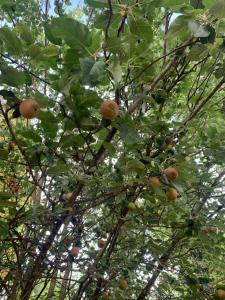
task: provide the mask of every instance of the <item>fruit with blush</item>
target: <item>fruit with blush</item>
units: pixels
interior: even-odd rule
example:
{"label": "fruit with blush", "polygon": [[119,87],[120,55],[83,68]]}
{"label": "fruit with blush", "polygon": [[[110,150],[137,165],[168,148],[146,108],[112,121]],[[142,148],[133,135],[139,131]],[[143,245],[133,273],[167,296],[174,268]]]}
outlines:
{"label": "fruit with blush", "polygon": [[178,195],[178,193],[176,189],[175,188],[171,188],[166,192],[166,196],[167,200],[173,201],[174,199],[175,201]]}
{"label": "fruit with blush", "polygon": [[100,108],[100,111],[104,119],[111,120],[112,120],[118,116],[119,112],[119,107],[117,103],[114,101],[109,99],[104,101],[103,101]]}
{"label": "fruit with blush", "polygon": [[172,167],[170,167],[166,169],[165,168],[164,172],[163,172],[166,177],[169,181],[173,181],[176,180],[177,176],[178,178],[178,173],[176,169]]}
{"label": "fruit with blush", "polygon": [[19,108],[20,113],[23,117],[27,119],[31,119],[36,118],[40,110],[40,107],[37,101],[33,99],[27,99],[25,100],[24,100],[20,103]]}

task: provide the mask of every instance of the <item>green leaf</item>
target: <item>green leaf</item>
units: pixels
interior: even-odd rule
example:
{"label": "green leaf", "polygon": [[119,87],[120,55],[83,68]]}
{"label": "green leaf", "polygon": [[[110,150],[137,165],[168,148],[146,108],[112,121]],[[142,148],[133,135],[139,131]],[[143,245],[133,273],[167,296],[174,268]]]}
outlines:
{"label": "green leaf", "polygon": [[131,33],[135,35],[140,39],[144,39],[145,40],[149,42],[147,43],[151,43],[153,39],[153,32],[151,27],[149,23],[146,19],[142,18],[130,18],[129,21],[129,25]]}
{"label": "green leaf", "polygon": [[1,149],[0,150],[0,159],[3,159],[4,160],[8,158],[8,156],[9,152],[7,150]]}
{"label": "green leaf", "polygon": [[0,201],[3,200],[7,200],[11,198],[12,196],[12,194],[7,192],[0,192]]}
{"label": "green leaf", "polygon": [[59,160],[55,166],[51,167],[47,170],[47,174],[50,176],[52,176],[68,172],[69,170],[68,166],[63,162],[65,161]]}
{"label": "green leaf", "polygon": [[179,39],[184,40],[188,38],[189,35],[190,37],[190,32],[188,26],[188,21],[190,21],[190,18],[186,16],[180,15],[182,16],[178,16],[171,24],[169,30],[167,34],[167,39],[173,40],[174,39]]}
{"label": "green leaf", "polygon": [[103,8],[108,7],[108,3],[107,0],[85,0],[85,3],[89,6],[95,8]]}
{"label": "green leaf", "polygon": [[225,31],[225,19],[222,19],[218,22],[217,26],[217,30],[216,30],[218,34],[222,34],[223,35]]}
{"label": "green leaf", "polygon": [[26,81],[26,74],[23,72],[18,71],[15,69],[11,67],[5,67],[5,65],[2,69],[0,65],[0,68],[2,72],[0,76],[0,82],[2,82],[8,84],[8,85],[16,87],[21,85],[25,83]]}
{"label": "green leaf", "polygon": [[127,173],[131,172],[142,173],[144,172],[145,166],[143,163],[136,159],[131,159],[133,160],[129,160],[126,165],[126,171]]}
{"label": "green leaf", "polygon": [[161,4],[164,7],[173,9],[176,8],[176,9],[180,8],[189,4],[189,1],[187,0],[163,0]]}
{"label": "green leaf", "polygon": [[34,37],[32,32],[29,27],[24,24],[19,24],[18,26],[19,34],[20,32],[20,37],[25,41],[27,45],[29,45],[33,44],[35,40],[34,41]]}
{"label": "green leaf", "polygon": [[202,0],[205,7],[205,8],[209,9],[213,6],[219,1],[217,0]]}
{"label": "green leaf", "polygon": [[107,151],[107,152],[111,157],[111,155],[115,155],[116,151],[116,148],[110,143],[104,143],[104,147]]}
{"label": "green leaf", "polygon": [[115,86],[118,86],[122,79],[122,69],[119,59],[114,59],[113,63],[108,67],[109,71],[112,73],[115,84]]}
{"label": "green leaf", "polygon": [[[61,39],[65,41],[69,46],[76,49],[77,48],[82,48],[86,46],[90,46],[91,42],[90,34],[88,28],[83,24],[71,18],[64,17],[61,17],[57,18],[53,18],[48,28],[55,39]],[[49,41],[53,42],[51,39]]]}
{"label": "green leaf", "polygon": [[26,139],[30,139],[34,141],[34,142],[41,143],[42,141],[41,137],[33,130],[29,129],[31,130],[28,129],[26,130],[24,130],[20,132],[20,135],[26,138]]}
{"label": "green leaf", "polygon": [[22,45],[20,41],[17,37],[15,33],[10,29],[7,27],[3,27],[1,28],[0,29],[0,40],[2,40],[4,42],[7,49],[10,53],[17,55],[22,53]]}
{"label": "green leaf", "polygon": [[220,18],[224,18],[225,16],[225,0],[219,0],[211,7],[210,11],[215,17]]}
{"label": "green leaf", "polygon": [[55,37],[53,33],[52,32],[52,27],[50,23],[46,23],[44,26],[45,34],[46,38],[52,43],[56,45],[62,45],[62,39],[60,38]]}
{"label": "green leaf", "polygon": [[100,29],[98,29],[94,28],[91,32],[91,38],[92,42],[90,47],[88,49],[90,52],[94,54],[94,53],[100,49],[101,49],[101,44],[103,36],[103,31]]}
{"label": "green leaf", "polygon": [[40,59],[45,60],[47,60],[54,57],[58,57],[58,51],[59,53],[58,47],[57,47],[53,45],[49,45],[47,46],[43,49],[42,50],[40,54],[41,54],[40,57]]}
{"label": "green leaf", "polygon": [[208,52],[208,50],[206,46],[202,44],[195,44],[191,49],[188,55],[188,58],[192,61],[197,61],[202,58],[206,56]]}
{"label": "green leaf", "polygon": [[202,0],[190,0],[190,4],[196,9],[200,9],[204,8],[204,6],[202,2]]}
{"label": "green leaf", "polygon": [[138,134],[137,130],[136,130],[131,122],[129,122],[129,120],[121,120],[121,123],[119,128],[120,132],[120,135],[122,139],[126,145],[133,145],[138,144],[138,143],[140,140],[139,134]]}
{"label": "green leaf", "polygon": [[87,85],[94,86],[98,84],[99,84],[106,74],[105,69],[105,64],[103,61],[99,61],[95,62],[92,58],[81,58],[80,60],[80,64],[83,77],[82,81],[84,85]]}
{"label": "green leaf", "polygon": [[71,134],[67,135],[64,135],[60,140],[60,145],[64,148],[75,147],[73,148],[78,147],[79,147],[83,146],[84,142],[85,142],[82,136],[78,135]]}
{"label": "green leaf", "polygon": [[41,108],[51,108],[55,106],[53,105],[55,105],[53,100],[49,99],[49,98],[38,91],[37,90],[34,96],[34,97],[38,102]]}
{"label": "green leaf", "polygon": [[12,3],[11,1],[11,4],[9,0],[0,0],[0,6],[2,6],[10,3],[11,5]]}
{"label": "green leaf", "polygon": [[16,207],[17,205],[17,203],[5,200],[0,200],[0,207]]}
{"label": "green leaf", "polygon": [[4,221],[0,220],[0,236],[4,238],[5,237],[7,236],[9,228],[8,224]]}
{"label": "green leaf", "polygon": [[90,131],[96,129],[98,127],[98,123],[99,123],[98,119],[90,118],[82,118],[79,123],[80,128],[84,130]]}
{"label": "green leaf", "polygon": [[123,54],[125,53],[129,53],[130,49],[137,41],[137,37],[133,35],[128,35],[130,36],[124,35],[126,36],[121,35],[118,39],[118,37],[112,37],[108,38],[105,45],[105,49],[109,50],[110,52]]}
{"label": "green leaf", "polygon": [[38,59],[40,57],[41,53],[41,47],[37,45],[30,45],[28,48],[28,56],[29,54],[31,58],[34,59]]}
{"label": "green leaf", "polygon": [[52,138],[56,136],[58,128],[58,121],[56,117],[49,111],[40,111],[38,115],[38,119],[41,120],[41,126],[44,131],[44,132],[47,136]]}

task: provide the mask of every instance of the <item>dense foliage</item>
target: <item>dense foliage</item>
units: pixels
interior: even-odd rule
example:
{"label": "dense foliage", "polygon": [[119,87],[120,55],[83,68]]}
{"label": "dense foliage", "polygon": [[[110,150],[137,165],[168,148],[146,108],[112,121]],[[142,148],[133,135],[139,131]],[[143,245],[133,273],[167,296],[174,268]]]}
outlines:
{"label": "dense foliage", "polygon": [[[0,111],[0,242],[0,298],[9,300],[46,299],[97,299],[132,300],[184,299],[188,300],[223,299],[225,287],[225,202],[224,198],[225,160],[225,84],[225,0],[85,0],[82,6],[73,7],[68,1],[0,0]],[[33,111],[28,111],[31,102],[38,105]]]}

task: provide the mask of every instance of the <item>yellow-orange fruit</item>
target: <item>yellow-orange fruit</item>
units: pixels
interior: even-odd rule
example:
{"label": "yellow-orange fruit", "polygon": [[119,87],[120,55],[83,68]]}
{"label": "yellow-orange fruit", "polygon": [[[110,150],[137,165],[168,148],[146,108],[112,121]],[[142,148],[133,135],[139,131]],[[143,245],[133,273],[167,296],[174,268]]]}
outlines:
{"label": "yellow-orange fruit", "polygon": [[70,250],[70,254],[75,257],[77,257],[79,254],[80,248],[79,247],[75,247],[75,246]]}
{"label": "yellow-orange fruit", "polygon": [[105,241],[103,240],[98,240],[98,246],[99,248],[103,248],[105,245]]}
{"label": "yellow-orange fruit", "polygon": [[126,289],[128,286],[128,284],[126,280],[127,279],[121,278],[118,280],[118,287],[121,289]]}
{"label": "yellow-orange fruit", "polygon": [[167,179],[172,181],[176,179],[178,177],[178,173],[176,169],[171,167],[168,168],[164,170],[164,174],[167,178]]}
{"label": "yellow-orange fruit", "polygon": [[119,109],[118,105],[115,101],[108,99],[101,103],[100,111],[103,117],[104,118],[108,120],[113,120],[119,113]]}
{"label": "yellow-orange fruit", "polygon": [[171,188],[166,192],[166,196],[168,200],[176,200],[176,199],[178,195],[177,190],[173,188]]}
{"label": "yellow-orange fruit", "polygon": [[216,297],[219,299],[225,299],[225,291],[221,289],[220,289],[216,291],[215,296]]}
{"label": "yellow-orange fruit", "polygon": [[128,205],[128,210],[130,211],[134,211],[136,209],[136,205],[132,202],[131,201]]}
{"label": "yellow-orange fruit", "polygon": [[36,117],[37,117],[38,114],[40,109],[39,105],[37,101],[33,99],[26,99],[20,103],[19,108],[20,113],[24,118],[28,119],[32,119]]}
{"label": "yellow-orange fruit", "polygon": [[157,178],[159,177],[149,177],[148,182],[150,186],[155,187],[159,187],[161,184],[159,179]]}

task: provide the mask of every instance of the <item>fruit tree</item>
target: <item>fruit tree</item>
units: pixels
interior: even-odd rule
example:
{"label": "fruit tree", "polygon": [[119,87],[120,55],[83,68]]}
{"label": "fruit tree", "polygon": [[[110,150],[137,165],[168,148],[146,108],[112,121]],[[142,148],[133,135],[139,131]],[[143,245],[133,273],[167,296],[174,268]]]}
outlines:
{"label": "fruit tree", "polygon": [[175,299],[194,300],[225,299],[225,84],[225,0],[0,0],[0,240],[0,298],[4,300],[71,299],[158,300]]}

